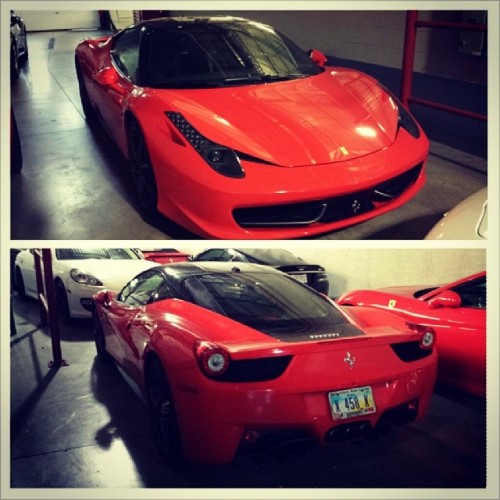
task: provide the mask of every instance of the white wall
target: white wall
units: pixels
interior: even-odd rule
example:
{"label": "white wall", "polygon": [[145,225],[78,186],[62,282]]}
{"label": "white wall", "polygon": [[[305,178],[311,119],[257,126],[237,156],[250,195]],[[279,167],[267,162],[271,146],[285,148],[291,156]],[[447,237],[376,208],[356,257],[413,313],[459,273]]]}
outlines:
{"label": "white wall", "polygon": [[[15,10],[16,13],[22,17],[26,25],[28,31],[50,31],[57,30],[78,29],[99,28],[99,16],[97,11],[81,10],[83,11],[69,10],[61,10],[57,11],[45,10]],[[44,5],[42,1],[39,8]]]}
{"label": "white wall", "polygon": [[[337,297],[345,291],[361,288],[374,288],[399,285],[430,285],[447,283],[486,269],[486,251],[481,249],[461,249],[373,248],[336,248],[332,244],[327,245],[317,242],[292,242],[282,243],[272,242],[272,246],[285,248],[308,262],[320,264],[325,267],[330,280],[330,296]],[[205,242],[197,242],[179,249],[192,255],[210,246],[223,248],[223,245],[209,245]],[[241,247],[250,247],[245,242]],[[261,247],[266,244],[252,244]]]}
{"label": "white wall", "polygon": [[[330,10],[310,10],[305,1],[303,11],[278,10],[260,11],[252,10],[250,2],[248,10],[206,11],[195,11],[198,15],[224,13],[252,19],[269,24],[285,34],[303,49],[317,48],[330,56],[392,68],[401,69],[402,65],[406,20],[406,10]],[[486,62],[484,58],[461,54],[459,50],[459,30],[419,28],[417,32],[414,71],[461,80],[486,84]],[[462,11],[436,11],[419,11],[418,20],[424,20],[462,22]],[[192,15],[193,11],[180,11],[171,11],[171,15]]]}

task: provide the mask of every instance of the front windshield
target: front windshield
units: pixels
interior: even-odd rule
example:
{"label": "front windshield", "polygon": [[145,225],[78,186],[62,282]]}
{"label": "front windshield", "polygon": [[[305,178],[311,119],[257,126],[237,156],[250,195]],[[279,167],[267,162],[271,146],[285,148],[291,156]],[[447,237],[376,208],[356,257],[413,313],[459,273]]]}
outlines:
{"label": "front windshield", "polygon": [[326,332],[348,322],[337,308],[327,300],[284,274],[255,274],[231,273],[209,274],[186,278],[184,285],[196,304],[263,332],[283,335]]}
{"label": "front windshield", "polygon": [[167,28],[156,28],[148,34],[148,47],[145,77],[147,86],[170,88],[186,88],[202,86],[216,86],[235,85],[293,79],[320,73],[322,69],[309,58],[307,54],[286,38],[267,26],[257,23],[210,22],[206,23],[185,23],[174,30]]}
{"label": "front windshield", "polygon": [[55,253],[58,260],[73,260],[96,259],[140,259],[139,255],[130,249],[114,248],[108,248],[88,249],[85,248],[81,249],[56,249]]}

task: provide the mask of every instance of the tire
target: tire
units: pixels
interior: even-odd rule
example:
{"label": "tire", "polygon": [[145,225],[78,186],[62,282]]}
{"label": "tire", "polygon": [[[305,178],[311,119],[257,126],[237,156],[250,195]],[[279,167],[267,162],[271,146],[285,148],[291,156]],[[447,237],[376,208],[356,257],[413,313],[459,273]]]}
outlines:
{"label": "tire", "polygon": [[10,54],[10,76],[11,80],[16,80],[19,78],[20,68],[18,56],[17,51],[16,43],[11,41]]}
{"label": "tire", "polygon": [[15,288],[20,299],[25,300],[27,299],[24,282],[21,270],[17,267],[15,271]]}
{"label": "tire", "polygon": [[154,438],[161,456],[171,467],[185,467],[187,464],[183,453],[182,444],[175,406],[171,390],[161,362],[156,358],[149,367],[146,376],[147,405]]}
{"label": "tire", "polygon": [[61,281],[57,280],[55,283],[55,293],[58,312],[59,318],[63,321],[70,321],[71,317],[69,309],[69,305],[66,291],[64,286]]}
{"label": "tire", "polygon": [[26,64],[27,61],[29,57],[28,45],[27,34],[25,29],[23,34],[24,36],[24,51],[21,57],[21,61],[23,65]]}
{"label": "tire", "polygon": [[143,135],[138,123],[133,119],[128,126],[128,157],[134,190],[141,210],[146,216],[153,216],[157,214],[157,203],[158,199],[157,186],[146,143]]}
{"label": "tire", "polygon": [[17,122],[13,111],[11,109],[11,173],[16,174],[22,171],[23,159],[19,131],[17,126]]}
{"label": "tire", "polygon": [[83,76],[80,64],[77,58],[75,58],[75,66],[77,77],[79,89],[80,98],[84,115],[87,122],[91,122],[95,121],[97,117],[95,109],[92,105],[89,97]]}
{"label": "tire", "polygon": [[112,362],[112,358],[106,348],[106,342],[104,333],[100,319],[94,306],[92,314],[93,323],[94,327],[94,338],[96,349],[98,359],[102,362],[106,364],[110,364]]}

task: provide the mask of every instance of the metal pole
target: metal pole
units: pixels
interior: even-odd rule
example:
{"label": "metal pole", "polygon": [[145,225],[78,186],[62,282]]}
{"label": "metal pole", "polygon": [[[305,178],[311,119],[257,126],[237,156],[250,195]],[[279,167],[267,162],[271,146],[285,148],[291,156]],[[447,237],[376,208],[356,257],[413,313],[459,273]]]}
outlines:
{"label": "metal pole", "polygon": [[61,365],[66,364],[62,358],[59,325],[59,321],[57,313],[57,306],[55,296],[55,291],[52,267],[52,255],[50,249],[43,249],[42,254],[44,269],[44,275],[46,295],[48,313],[52,347],[53,357],[53,361],[48,365],[52,368],[59,368]]}
{"label": "metal pole", "polygon": [[409,97],[411,96],[412,82],[416,44],[416,23],[418,15],[418,11],[407,11],[406,20],[405,38],[404,43],[402,67],[402,77],[400,98],[403,105],[408,109],[409,103]]}

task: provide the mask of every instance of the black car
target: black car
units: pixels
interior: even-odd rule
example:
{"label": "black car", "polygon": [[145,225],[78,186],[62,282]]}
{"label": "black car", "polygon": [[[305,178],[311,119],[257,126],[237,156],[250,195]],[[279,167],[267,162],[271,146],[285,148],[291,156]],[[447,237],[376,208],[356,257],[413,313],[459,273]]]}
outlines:
{"label": "black car", "polygon": [[322,266],[315,264],[310,264],[286,250],[280,249],[258,249],[249,248],[243,249],[239,248],[237,249],[209,249],[189,258],[193,261],[224,261],[247,262],[271,266],[294,277],[299,281],[308,285],[321,293],[328,295],[329,289],[329,282],[325,270]]}
{"label": "black car", "polygon": [[20,67],[25,63],[28,58],[28,48],[26,27],[23,19],[12,11],[10,11],[10,71],[11,79],[16,80],[19,75]]}

